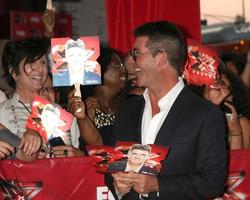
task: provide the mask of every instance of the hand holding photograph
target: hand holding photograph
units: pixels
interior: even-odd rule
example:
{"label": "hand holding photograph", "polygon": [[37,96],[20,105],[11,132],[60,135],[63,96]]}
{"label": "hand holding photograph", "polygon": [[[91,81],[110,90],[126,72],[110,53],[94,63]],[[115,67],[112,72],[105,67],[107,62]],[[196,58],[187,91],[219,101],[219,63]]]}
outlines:
{"label": "hand holding photograph", "polygon": [[146,174],[156,176],[160,171],[162,166],[160,162],[165,159],[169,149],[165,147],[157,145],[146,145],[138,144],[130,142],[118,142],[116,147],[103,146],[102,147],[94,146],[87,146],[87,149],[92,159],[97,171],[103,173],[113,173],[121,171],[125,172],[129,172]]}

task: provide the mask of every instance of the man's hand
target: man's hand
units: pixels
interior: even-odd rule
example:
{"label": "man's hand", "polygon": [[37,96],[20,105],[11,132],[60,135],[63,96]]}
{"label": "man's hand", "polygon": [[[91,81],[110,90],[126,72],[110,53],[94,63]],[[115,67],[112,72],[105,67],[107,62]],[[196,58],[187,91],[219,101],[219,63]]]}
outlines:
{"label": "man's hand", "polygon": [[83,156],[85,155],[84,152],[79,149],[69,145],[61,145],[63,146],[58,146],[52,147],[52,151],[54,156],[57,157],[74,157]]}
{"label": "man's hand", "polygon": [[137,193],[142,194],[147,194],[151,192],[157,192],[159,189],[158,181],[157,177],[149,175],[146,175],[138,173],[131,172],[129,173],[123,172],[119,172],[111,175],[114,177],[114,185],[117,192],[125,194],[128,193],[131,189],[132,187]]}
{"label": "man's hand", "polygon": [[157,177],[149,175],[133,173],[132,174],[130,173],[129,175],[133,181],[132,182],[132,186],[134,190],[140,194],[147,194],[151,192],[155,192],[159,191],[159,188],[158,181]]}
{"label": "man's hand", "polygon": [[0,141],[0,158],[3,159],[7,158],[9,156],[13,153],[15,152],[15,151],[14,147],[7,143],[3,141]]}
{"label": "man's hand", "polygon": [[34,130],[28,129],[23,135],[22,139],[21,137],[21,142],[19,146],[19,148],[23,150],[23,151],[26,155],[30,156],[38,151],[41,147],[42,143],[42,139],[39,134],[39,133]]}
{"label": "man's hand", "polygon": [[116,191],[122,194],[126,194],[127,193],[131,190],[132,186],[131,181],[132,183],[132,179],[129,177],[127,177],[128,173],[123,172],[119,172],[117,173],[113,173],[112,175],[114,179],[114,183],[115,189]]}

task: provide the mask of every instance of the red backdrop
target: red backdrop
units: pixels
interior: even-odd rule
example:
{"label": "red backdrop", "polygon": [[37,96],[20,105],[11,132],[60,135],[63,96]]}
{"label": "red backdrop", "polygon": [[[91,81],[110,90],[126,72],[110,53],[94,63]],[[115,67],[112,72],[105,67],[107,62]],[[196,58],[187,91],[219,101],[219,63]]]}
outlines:
{"label": "red backdrop", "polygon": [[134,28],[143,23],[151,21],[161,20],[165,19],[166,20],[171,21],[181,26],[188,37],[201,41],[200,11],[200,7],[199,0],[186,1],[180,0],[106,0],[107,25],[108,39],[110,46],[126,53],[132,47],[133,41],[132,33]]}

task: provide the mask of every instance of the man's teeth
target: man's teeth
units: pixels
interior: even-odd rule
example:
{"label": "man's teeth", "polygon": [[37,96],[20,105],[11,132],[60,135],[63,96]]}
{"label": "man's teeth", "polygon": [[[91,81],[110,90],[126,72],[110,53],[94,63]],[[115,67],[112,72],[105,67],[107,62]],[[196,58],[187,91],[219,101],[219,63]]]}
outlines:
{"label": "man's teeth", "polygon": [[142,70],[138,68],[137,69],[136,67],[135,72],[140,72]]}

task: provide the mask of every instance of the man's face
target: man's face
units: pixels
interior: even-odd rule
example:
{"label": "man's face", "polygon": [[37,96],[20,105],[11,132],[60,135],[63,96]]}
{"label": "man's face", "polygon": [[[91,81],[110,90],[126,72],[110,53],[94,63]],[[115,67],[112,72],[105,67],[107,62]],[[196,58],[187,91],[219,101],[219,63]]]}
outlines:
{"label": "man's face", "polygon": [[145,150],[137,149],[135,149],[131,151],[129,155],[128,161],[130,165],[141,165],[145,162],[149,155],[149,152]]}
{"label": "man's face", "polygon": [[148,48],[147,49],[146,45],[148,41],[148,37],[144,36],[142,37],[136,37],[134,45],[133,50],[135,53],[136,57],[136,61],[134,61],[135,65],[134,64],[135,70],[136,80],[137,86],[142,87],[150,87],[150,86],[155,80],[156,76],[155,59]]}
{"label": "man's face", "polygon": [[25,60],[22,60],[19,65],[19,73],[18,75],[12,74],[14,78],[16,83],[16,87],[22,90],[22,91],[27,90],[34,92],[38,92],[41,89],[47,78],[48,72],[48,62],[45,55],[33,63],[29,63],[24,66]]}
{"label": "man's face", "polygon": [[72,71],[76,71],[77,72],[75,73],[80,72],[76,70],[83,69],[84,65],[83,67],[84,61],[84,50],[80,47],[72,47],[68,49],[66,54],[65,57],[66,55],[66,60],[68,64],[69,69]]}

